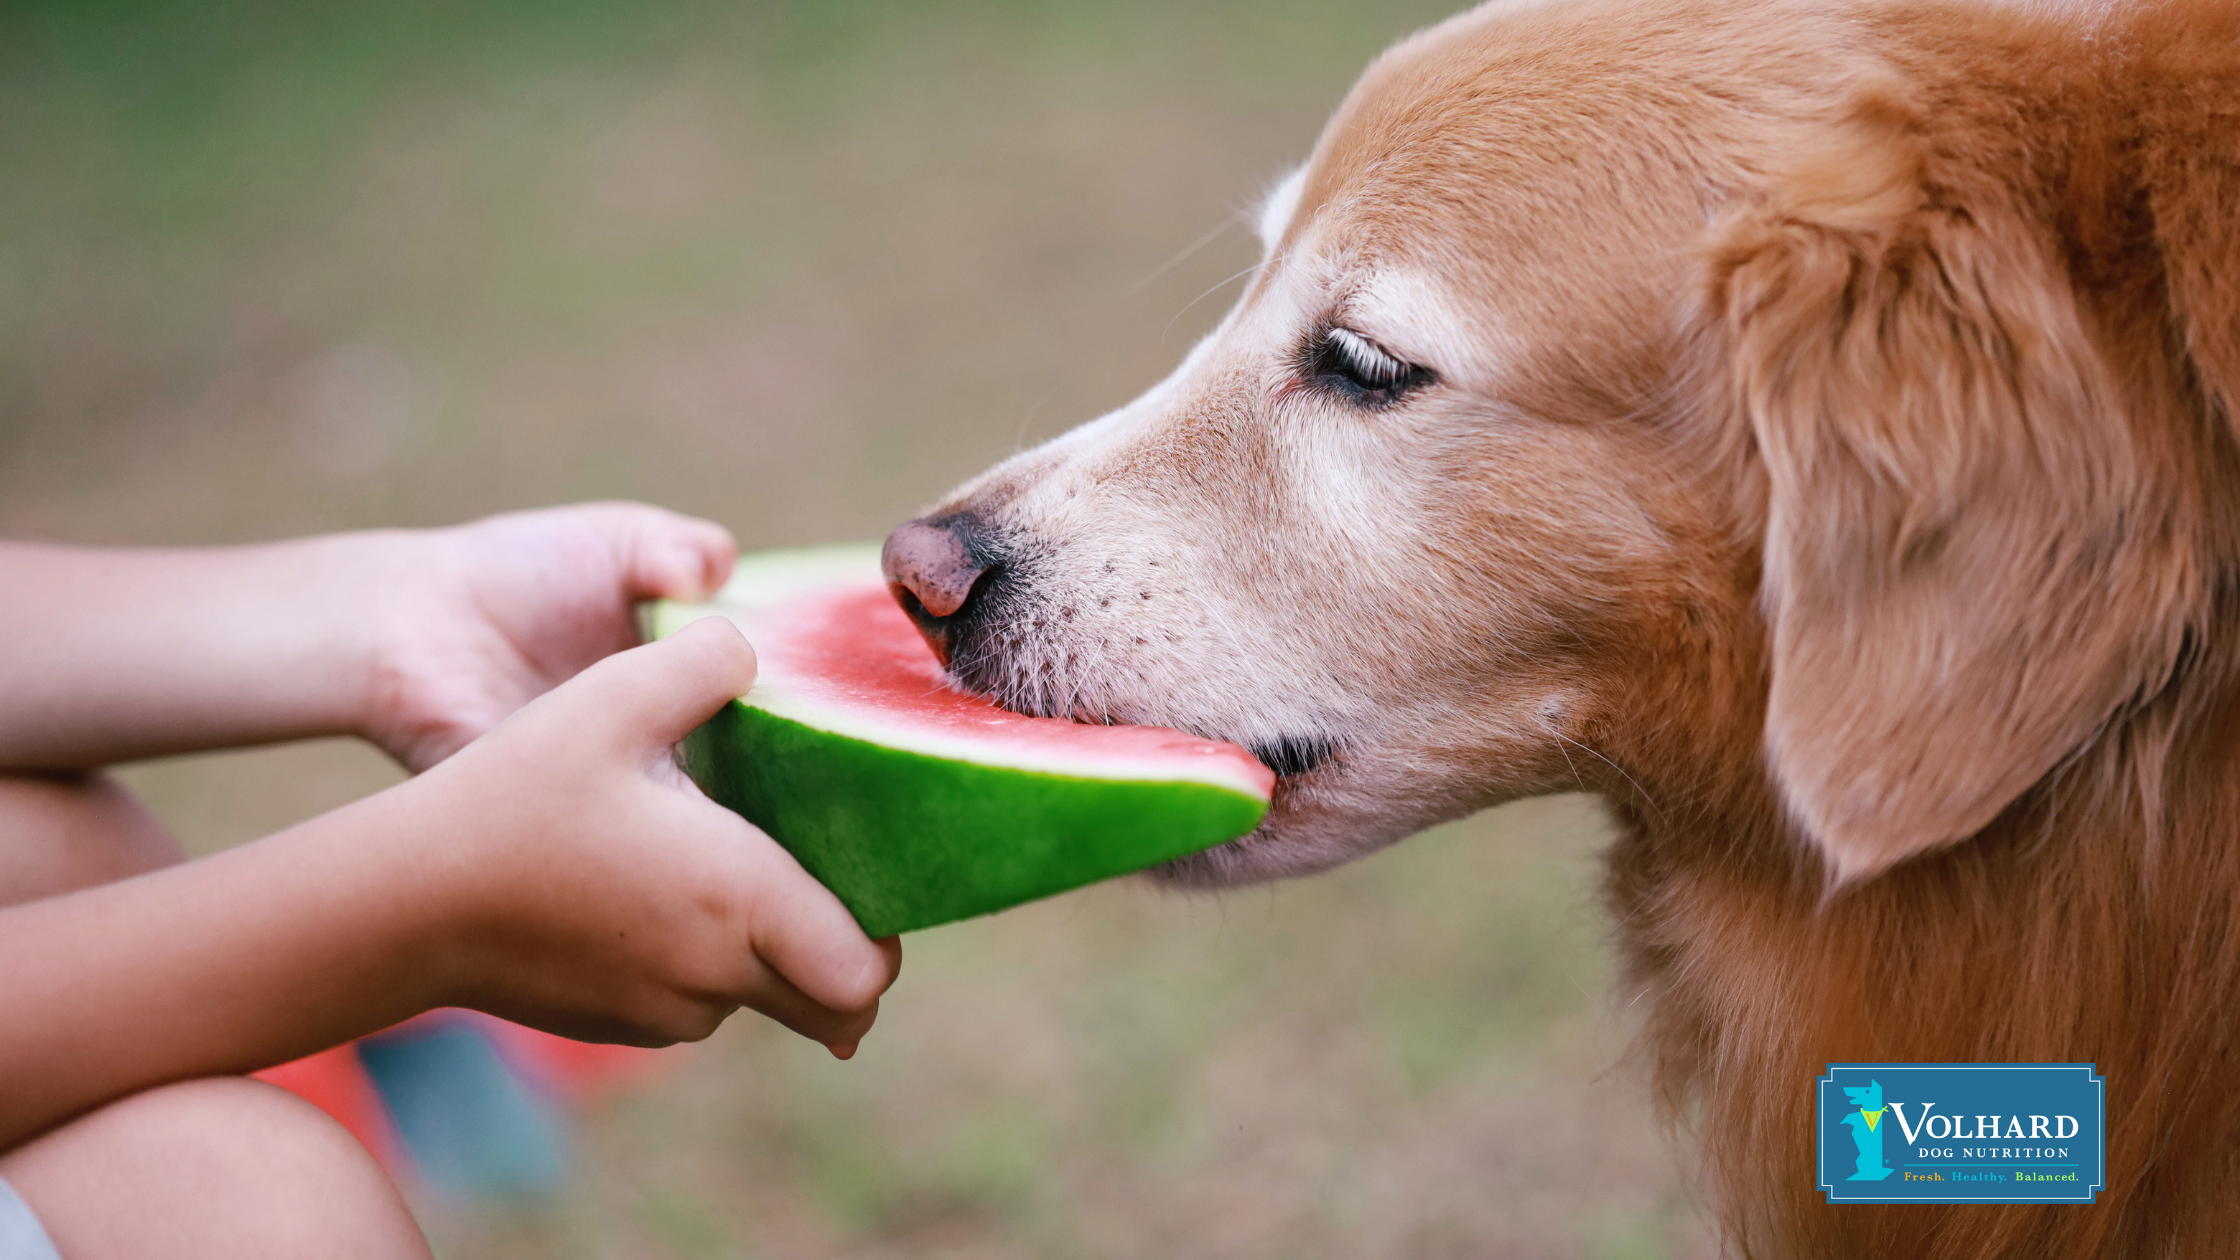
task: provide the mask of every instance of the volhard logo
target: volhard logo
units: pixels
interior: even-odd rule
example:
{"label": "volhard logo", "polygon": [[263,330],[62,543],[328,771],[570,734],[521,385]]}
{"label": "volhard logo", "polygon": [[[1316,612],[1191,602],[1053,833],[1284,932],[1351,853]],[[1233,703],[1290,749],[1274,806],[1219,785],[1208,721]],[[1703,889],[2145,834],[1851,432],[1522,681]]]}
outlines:
{"label": "volhard logo", "polygon": [[2092,1202],[2104,1181],[2105,1084],[2089,1064],[1832,1064],[1817,1086],[1819,1184],[1833,1203],[1943,1202]]}

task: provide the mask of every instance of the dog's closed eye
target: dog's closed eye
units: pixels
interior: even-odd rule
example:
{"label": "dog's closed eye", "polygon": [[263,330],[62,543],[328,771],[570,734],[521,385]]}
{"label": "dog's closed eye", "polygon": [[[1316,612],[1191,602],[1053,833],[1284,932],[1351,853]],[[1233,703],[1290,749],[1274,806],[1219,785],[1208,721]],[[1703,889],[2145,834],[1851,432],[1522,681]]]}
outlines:
{"label": "dog's closed eye", "polygon": [[1314,338],[1308,348],[1308,371],[1315,382],[1363,406],[1376,407],[1387,405],[1431,379],[1430,370],[1406,362],[1365,337],[1344,328],[1331,328]]}

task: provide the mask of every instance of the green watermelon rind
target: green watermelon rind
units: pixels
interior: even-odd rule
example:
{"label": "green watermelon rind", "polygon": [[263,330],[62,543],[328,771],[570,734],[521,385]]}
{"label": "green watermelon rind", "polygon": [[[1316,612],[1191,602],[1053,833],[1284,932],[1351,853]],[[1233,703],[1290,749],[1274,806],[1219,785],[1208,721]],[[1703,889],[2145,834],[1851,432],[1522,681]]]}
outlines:
{"label": "green watermelon rind", "polygon": [[1258,824],[1268,805],[1258,798],[1199,783],[1088,779],[944,759],[837,735],[733,701],[685,740],[686,770],[708,795],[767,832],[838,897],[872,938],[974,917],[1143,869],[1247,833]]}

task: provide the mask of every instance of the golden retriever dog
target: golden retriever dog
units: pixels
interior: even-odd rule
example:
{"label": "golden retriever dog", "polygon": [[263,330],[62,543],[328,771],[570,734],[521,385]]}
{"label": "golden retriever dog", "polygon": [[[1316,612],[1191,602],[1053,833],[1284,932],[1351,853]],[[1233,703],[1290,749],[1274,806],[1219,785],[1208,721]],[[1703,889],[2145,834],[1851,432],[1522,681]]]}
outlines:
{"label": "golden retriever dog", "polygon": [[[1171,726],[1252,746],[1282,777],[1265,826],[1164,872],[1182,885],[1225,885],[1328,868],[1436,822],[1527,794],[1593,789],[1616,813],[1606,892],[1661,1100],[1697,1131],[1704,1188],[1732,1252],[1756,1257],[2214,1256],[2240,1251],[2240,54],[2240,7],[2228,0],[2072,4],[1946,0],[1501,0],[1405,40],[1373,64],[1264,214],[1265,261],[1226,320],[1140,400],[986,472],[889,540],[889,577],[958,682],[1028,713]],[[2094,1206],[1828,1206],[1815,1186],[1813,1083],[1829,1061],[2094,1061],[2107,1080],[2107,1187]]]}

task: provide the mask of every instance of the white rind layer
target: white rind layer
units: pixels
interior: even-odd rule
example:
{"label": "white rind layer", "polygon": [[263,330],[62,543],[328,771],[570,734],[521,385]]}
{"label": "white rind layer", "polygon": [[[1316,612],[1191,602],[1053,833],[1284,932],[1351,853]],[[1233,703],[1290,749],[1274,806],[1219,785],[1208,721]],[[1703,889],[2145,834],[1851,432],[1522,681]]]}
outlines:
{"label": "white rind layer", "polygon": [[[937,758],[986,766],[1089,779],[1200,784],[1268,800],[1267,773],[1238,749],[1172,732],[1172,748],[1149,754],[1112,747],[1084,754],[1066,746],[1096,731],[1131,731],[1155,738],[1152,728],[1090,728],[1060,720],[993,714],[988,720],[993,738],[984,741],[915,723],[869,704],[851,704],[823,680],[790,675],[777,651],[765,657],[754,687],[740,700],[748,706],[833,734]],[[724,588],[709,602],[694,604],[663,602],[652,607],[647,626],[653,637],[663,637],[704,616],[728,617],[753,644],[773,643],[790,630],[784,625],[786,611],[821,593],[884,585],[878,544],[846,544],[763,553],[742,559]],[[1029,733],[1045,722],[1053,729],[1042,740]]]}

